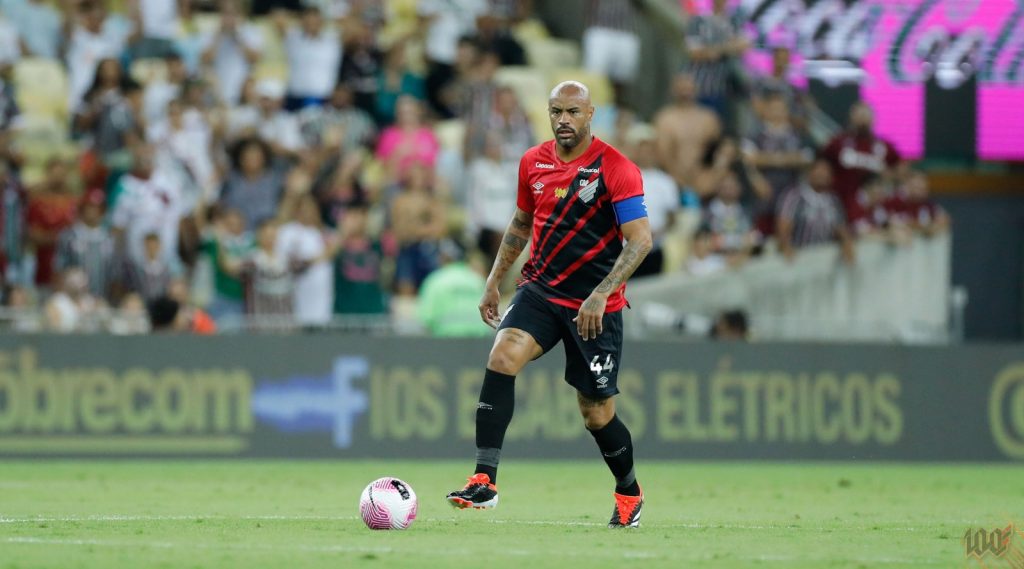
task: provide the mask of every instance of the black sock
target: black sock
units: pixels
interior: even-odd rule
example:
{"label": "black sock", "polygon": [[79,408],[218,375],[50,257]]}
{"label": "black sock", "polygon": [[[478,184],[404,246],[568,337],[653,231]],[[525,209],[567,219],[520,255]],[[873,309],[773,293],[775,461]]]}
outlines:
{"label": "black sock", "polygon": [[590,431],[603,455],[605,461],[616,480],[616,492],[622,495],[633,496],[640,496],[639,486],[636,481],[633,460],[633,450],[630,432],[616,415],[609,423],[600,429]]}
{"label": "black sock", "polygon": [[496,483],[497,469],[504,437],[513,415],[514,407],[514,386],[515,376],[505,374],[486,369],[476,415],[476,436],[477,456],[476,473],[485,473],[490,477],[491,483]]}

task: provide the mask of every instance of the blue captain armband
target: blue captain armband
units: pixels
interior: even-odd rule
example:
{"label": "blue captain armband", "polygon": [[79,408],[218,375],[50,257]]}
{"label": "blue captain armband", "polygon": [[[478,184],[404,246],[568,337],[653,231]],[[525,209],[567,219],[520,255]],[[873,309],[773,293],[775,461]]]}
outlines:
{"label": "blue captain armband", "polygon": [[643,194],[613,203],[619,226],[629,222],[644,217],[648,216]]}

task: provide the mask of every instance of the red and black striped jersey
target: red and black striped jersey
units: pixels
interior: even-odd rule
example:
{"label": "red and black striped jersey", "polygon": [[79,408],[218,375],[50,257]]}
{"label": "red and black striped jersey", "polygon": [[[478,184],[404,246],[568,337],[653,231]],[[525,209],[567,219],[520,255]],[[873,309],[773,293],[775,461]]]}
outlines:
{"label": "red and black striped jersey", "polygon": [[[517,205],[522,210],[533,214],[532,240],[529,259],[522,271],[521,285],[532,284],[553,303],[577,309],[611,270],[623,247],[623,238],[613,203],[643,195],[642,178],[638,167],[612,147],[595,136],[586,152],[571,162],[563,162],[556,154],[555,141],[550,140],[533,147],[525,153],[520,163]],[[626,303],[623,285],[608,298],[606,313],[621,310]]]}

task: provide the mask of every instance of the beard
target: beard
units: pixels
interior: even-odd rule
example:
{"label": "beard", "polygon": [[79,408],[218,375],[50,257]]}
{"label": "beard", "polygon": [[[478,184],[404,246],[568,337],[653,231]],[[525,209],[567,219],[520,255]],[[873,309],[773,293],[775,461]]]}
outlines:
{"label": "beard", "polygon": [[580,144],[584,139],[584,137],[589,135],[589,129],[588,127],[578,130],[570,129],[572,128],[568,126],[566,130],[572,130],[572,135],[568,137],[568,133],[558,130],[555,133],[555,138],[558,145],[567,150],[571,150]]}

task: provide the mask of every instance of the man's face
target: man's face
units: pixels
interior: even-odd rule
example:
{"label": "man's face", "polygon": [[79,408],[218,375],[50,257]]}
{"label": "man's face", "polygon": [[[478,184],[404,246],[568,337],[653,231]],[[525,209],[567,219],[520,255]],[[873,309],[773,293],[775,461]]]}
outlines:
{"label": "man's face", "polygon": [[303,14],[301,20],[301,25],[304,32],[309,35],[314,35],[319,33],[323,25],[323,18],[318,10],[306,10]]}
{"label": "man's face", "polygon": [[89,227],[96,227],[102,222],[103,216],[103,208],[97,204],[90,203],[83,206],[80,215],[82,221]]}
{"label": "man's face", "polygon": [[151,260],[159,259],[161,250],[161,244],[159,239],[151,238],[147,238],[144,242],[145,253],[147,258]]}
{"label": "man's face", "polygon": [[353,102],[353,93],[347,86],[339,86],[332,92],[331,103],[333,107],[340,108],[346,108],[351,106]]}
{"label": "man's face", "polygon": [[871,108],[864,104],[857,104],[851,109],[850,116],[850,122],[851,126],[855,131],[862,132],[869,132],[872,130],[874,117]]}
{"label": "man's face", "polygon": [[818,191],[825,191],[832,186],[832,170],[830,165],[826,162],[822,160],[818,160],[812,166],[808,174],[808,182],[811,187]]}
{"label": "man's face", "polygon": [[688,74],[680,74],[675,77],[672,86],[672,93],[673,97],[676,102],[691,102],[695,100],[696,96],[696,85],[692,76]]}
{"label": "man's face", "polygon": [[549,116],[556,141],[563,149],[572,150],[590,135],[590,126],[594,111],[588,97],[584,96],[578,89],[566,88],[557,93],[549,102]]}
{"label": "man's face", "polygon": [[93,5],[88,5],[81,12],[83,26],[94,33],[101,29],[105,18],[104,11],[99,6]]}

